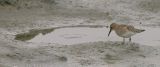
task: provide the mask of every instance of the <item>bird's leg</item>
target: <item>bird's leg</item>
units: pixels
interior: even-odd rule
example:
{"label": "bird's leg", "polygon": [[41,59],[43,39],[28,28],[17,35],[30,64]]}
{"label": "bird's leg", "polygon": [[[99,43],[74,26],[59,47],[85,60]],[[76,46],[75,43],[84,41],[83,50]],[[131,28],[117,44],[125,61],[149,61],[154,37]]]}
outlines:
{"label": "bird's leg", "polygon": [[122,44],[125,44],[125,38],[123,38],[123,40]]}
{"label": "bird's leg", "polygon": [[131,36],[129,39],[129,42],[131,42]]}

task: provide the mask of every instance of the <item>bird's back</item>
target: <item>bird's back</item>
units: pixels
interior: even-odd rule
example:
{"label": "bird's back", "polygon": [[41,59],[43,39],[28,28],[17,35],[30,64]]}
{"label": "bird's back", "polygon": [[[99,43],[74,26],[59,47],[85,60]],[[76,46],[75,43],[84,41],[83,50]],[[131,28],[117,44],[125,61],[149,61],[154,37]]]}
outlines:
{"label": "bird's back", "polygon": [[137,29],[132,26],[127,26],[128,30],[133,32],[136,33],[141,33],[142,32],[146,30]]}
{"label": "bird's back", "polygon": [[122,24],[121,25],[117,25],[117,26],[115,30],[115,31],[118,36],[127,38],[132,36],[137,33],[139,33],[144,31],[146,30],[137,29],[130,25],[126,25]]}
{"label": "bird's back", "polygon": [[125,37],[125,35],[128,31],[129,32],[127,28],[127,25],[120,24],[122,25],[117,25],[116,29],[115,30],[116,34],[121,37]]}

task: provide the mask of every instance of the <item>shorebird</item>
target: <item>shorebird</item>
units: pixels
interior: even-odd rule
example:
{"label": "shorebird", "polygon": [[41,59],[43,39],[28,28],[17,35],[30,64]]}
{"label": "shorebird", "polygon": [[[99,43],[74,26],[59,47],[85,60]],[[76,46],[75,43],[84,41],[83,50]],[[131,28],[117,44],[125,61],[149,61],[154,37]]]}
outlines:
{"label": "shorebird", "polygon": [[131,42],[131,37],[136,34],[139,33],[143,32],[144,31],[146,30],[137,29],[130,25],[126,25],[122,24],[112,23],[110,26],[110,30],[108,34],[108,37],[113,29],[117,35],[123,38],[123,43],[125,43],[125,38],[129,38],[129,42]]}

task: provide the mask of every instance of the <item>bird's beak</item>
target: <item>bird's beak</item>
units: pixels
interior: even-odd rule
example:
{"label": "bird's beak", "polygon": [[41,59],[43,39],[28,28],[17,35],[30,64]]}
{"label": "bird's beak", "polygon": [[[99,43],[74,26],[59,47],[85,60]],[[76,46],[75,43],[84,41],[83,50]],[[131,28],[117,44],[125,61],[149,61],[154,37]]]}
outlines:
{"label": "bird's beak", "polygon": [[112,28],[110,28],[110,30],[108,34],[108,38],[112,30]]}

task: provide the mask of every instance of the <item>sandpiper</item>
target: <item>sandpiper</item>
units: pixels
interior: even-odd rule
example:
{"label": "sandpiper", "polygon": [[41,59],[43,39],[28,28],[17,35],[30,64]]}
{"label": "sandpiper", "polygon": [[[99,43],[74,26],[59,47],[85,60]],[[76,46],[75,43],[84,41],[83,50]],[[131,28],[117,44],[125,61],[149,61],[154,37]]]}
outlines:
{"label": "sandpiper", "polygon": [[126,25],[122,24],[112,23],[110,26],[110,30],[108,34],[108,37],[113,29],[114,30],[118,36],[123,37],[123,43],[125,43],[125,38],[129,38],[129,42],[131,42],[131,36],[132,36],[138,33],[145,31],[146,30],[137,29],[130,25]]}

